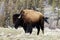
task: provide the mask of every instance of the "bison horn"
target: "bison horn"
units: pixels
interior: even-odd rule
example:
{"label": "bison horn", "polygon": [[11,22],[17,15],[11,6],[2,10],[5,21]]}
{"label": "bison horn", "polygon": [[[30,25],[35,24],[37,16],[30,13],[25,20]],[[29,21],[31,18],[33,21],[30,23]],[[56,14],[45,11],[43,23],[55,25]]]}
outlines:
{"label": "bison horn", "polygon": [[21,14],[20,16],[17,18],[21,18]]}

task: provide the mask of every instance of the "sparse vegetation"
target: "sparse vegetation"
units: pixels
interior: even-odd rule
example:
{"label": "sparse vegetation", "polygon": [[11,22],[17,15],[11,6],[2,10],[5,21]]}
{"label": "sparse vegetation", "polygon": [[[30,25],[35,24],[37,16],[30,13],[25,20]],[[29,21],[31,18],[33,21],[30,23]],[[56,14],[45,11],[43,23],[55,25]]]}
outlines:
{"label": "sparse vegetation", "polygon": [[45,28],[45,33],[43,35],[41,30],[39,35],[36,35],[36,31],[38,30],[34,29],[33,30],[33,31],[31,35],[29,34],[24,33],[23,29],[21,28],[20,28],[16,30],[17,29],[7,28],[0,28],[0,40],[60,40],[60,31],[57,30],[59,29],[53,30],[51,30],[47,28],[46,30]]}

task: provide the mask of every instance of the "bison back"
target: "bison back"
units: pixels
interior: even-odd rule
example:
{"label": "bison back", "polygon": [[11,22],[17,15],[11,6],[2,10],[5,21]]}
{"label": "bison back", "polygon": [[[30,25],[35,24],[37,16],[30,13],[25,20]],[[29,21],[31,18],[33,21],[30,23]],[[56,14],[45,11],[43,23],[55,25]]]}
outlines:
{"label": "bison back", "polygon": [[22,19],[23,18],[25,22],[36,22],[40,20],[41,18],[42,20],[43,14],[42,13],[32,10],[23,10],[24,13],[21,15],[23,15]]}

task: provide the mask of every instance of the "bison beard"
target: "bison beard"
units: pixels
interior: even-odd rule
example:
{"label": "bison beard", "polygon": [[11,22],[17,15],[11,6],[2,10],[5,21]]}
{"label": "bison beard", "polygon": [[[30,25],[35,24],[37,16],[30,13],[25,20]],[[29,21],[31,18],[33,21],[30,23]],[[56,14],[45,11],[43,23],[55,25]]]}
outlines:
{"label": "bison beard", "polygon": [[23,27],[24,31],[26,30],[26,27],[25,27],[22,19],[20,18],[18,18],[20,14],[14,14],[13,17],[13,23],[16,30],[19,26]]}
{"label": "bison beard", "polygon": [[[24,12],[27,12],[29,14],[29,16],[33,14],[29,14],[30,9],[29,11],[26,11],[24,10],[24,11],[21,11],[21,18],[19,18],[16,20],[16,22],[15,22],[15,27],[17,30],[18,26],[23,26],[23,28],[26,33],[30,33],[31,34],[32,33],[32,30],[35,27],[37,28],[38,32],[37,32],[37,35],[39,35],[40,27],[43,33],[44,33],[44,21],[46,21],[48,23],[48,21],[46,20],[46,18],[44,18],[44,16],[43,17],[41,16],[42,18],[39,18],[39,20],[35,22],[32,21],[29,21],[31,17],[28,17],[28,15],[27,14],[24,14]],[[26,20],[26,15],[27,15],[28,18],[27,19],[29,18],[29,20]],[[33,11],[33,13],[35,12]],[[28,22],[27,22],[28,21]]]}
{"label": "bison beard", "polygon": [[15,24],[16,21],[20,15],[21,14],[14,14],[13,17],[13,23]]}

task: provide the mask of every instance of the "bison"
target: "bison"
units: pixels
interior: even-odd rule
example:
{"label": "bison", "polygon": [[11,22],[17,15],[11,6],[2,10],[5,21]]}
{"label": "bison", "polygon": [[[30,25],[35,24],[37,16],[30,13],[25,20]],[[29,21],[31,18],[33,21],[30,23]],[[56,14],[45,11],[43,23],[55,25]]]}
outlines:
{"label": "bison", "polygon": [[48,24],[47,18],[45,18],[43,14],[39,12],[33,10],[27,9],[23,10],[20,12],[20,15],[18,19],[16,20],[14,28],[15,27],[16,29],[19,25],[23,26],[24,29],[26,33],[30,33],[31,34],[32,33],[32,29],[35,27],[36,27],[38,31],[37,34],[38,35],[39,35],[40,27],[42,31],[44,34],[44,22],[45,20]]}

